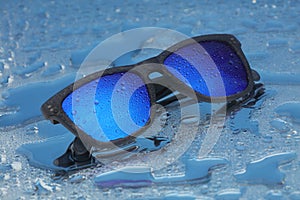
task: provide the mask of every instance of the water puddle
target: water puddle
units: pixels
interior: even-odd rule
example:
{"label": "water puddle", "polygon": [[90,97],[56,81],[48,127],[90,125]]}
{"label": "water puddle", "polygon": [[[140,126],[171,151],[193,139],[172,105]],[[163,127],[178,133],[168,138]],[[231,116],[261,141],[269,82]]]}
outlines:
{"label": "water puddle", "polygon": [[242,106],[242,109],[238,110],[239,111],[233,113],[229,121],[230,127],[234,134],[237,134],[243,131],[248,131],[256,135],[260,135],[259,129],[259,125],[258,121],[252,120],[253,113],[258,110],[262,108],[261,107],[264,101],[274,95],[274,91],[267,91],[265,92],[263,87],[259,87],[256,89],[256,93],[251,100],[249,100],[246,104]]}
{"label": "water puddle", "polygon": [[287,102],[277,107],[275,110],[276,113],[281,116],[285,116],[291,118],[292,122],[295,123],[300,124],[300,102]]}
{"label": "water puddle", "polygon": [[134,167],[128,167],[112,171],[98,175],[95,179],[95,183],[100,187],[117,187],[115,186],[133,187],[148,186],[154,184],[163,184],[161,185],[169,184],[173,185],[174,184],[207,182],[210,178],[211,170],[216,167],[225,165],[229,162],[222,158],[208,158],[200,160],[196,159],[185,160],[185,175],[162,177],[157,177],[153,176],[153,173],[150,168]]}
{"label": "water puddle", "polygon": [[44,62],[40,62],[33,64],[29,66],[23,67],[18,67],[16,71],[15,70],[15,74],[16,74],[22,77],[23,78],[29,77],[30,74],[46,66],[46,63]]}
{"label": "water puddle", "polygon": [[65,134],[56,136],[45,139],[43,142],[25,144],[21,146],[21,147],[17,149],[17,152],[24,155],[28,158],[30,164],[37,167],[46,169],[57,170],[66,170],[55,165],[53,163],[54,160],[59,157],[64,153],[71,142],[73,141],[74,137],[72,134],[68,133]]}
{"label": "water puddle", "polygon": [[281,172],[279,169],[280,165],[282,165],[292,161],[296,158],[296,153],[291,152],[289,153],[283,153],[275,154],[271,155],[259,160],[249,163],[244,171],[242,172],[237,173],[234,175],[238,182],[245,182],[251,184],[263,184],[267,185],[282,184],[284,183],[285,173]]}
{"label": "water puddle", "polygon": [[64,77],[54,81],[45,82],[41,82],[29,84],[16,88],[8,90],[6,94],[3,102],[0,102],[0,111],[2,106],[8,109],[18,107],[17,112],[11,112],[0,115],[0,127],[14,126],[27,124],[39,118],[41,118],[41,114],[40,107],[45,101],[53,95],[57,93],[61,88],[63,88],[69,84],[74,81],[74,76],[75,75],[71,74]]}

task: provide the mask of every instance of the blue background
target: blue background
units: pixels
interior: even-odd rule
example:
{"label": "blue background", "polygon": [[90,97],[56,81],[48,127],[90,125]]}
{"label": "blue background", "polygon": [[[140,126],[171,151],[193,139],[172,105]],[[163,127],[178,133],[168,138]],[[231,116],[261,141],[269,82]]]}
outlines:
{"label": "blue background", "polygon": [[[194,199],[199,198],[210,199],[214,198],[245,199],[300,199],[299,133],[300,129],[299,120],[300,96],[299,92],[300,54],[300,3],[296,1],[262,1],[258,0],[232,1],[109,1],[77,1],[68,2],[56,1],[0,1],[0,176],[0,199],[37,198],[41,196],[51,199],[96,199]],[[221,168],[213,170],[210,181],[192,185],[188,183],[176,186],[168,185],[131,189],[118,187],[109,189],[103,189],[95,186],[93,179],[94,175],[110,169],[106,168],[83,170],[72,175],[64,181],[58,181],[52,178],[52,172],[29,164],[25,156],[17,154],[16,150],[24,144],[47,140],[52,141],[53,145],[47,147],[51,152],[57,150],[56,154],[63,151],[60,147],[64,142],[59,143],[62,135],[70,141],[72,137],[68,131],[60,126],[53,126],[42,118],[39,107],[46,99],[70,83],[74,81],[77,68],[89,50],[108,37],[121,31],[144,26],[154,26],[173,29],[190,36],[212,33],[230,33],[236,35],[240,41],[251,66],[261,74],[267,92],[264,100],[259,102],[258,106],[243,108],[229,117],[223,134],[209,156],[222,158],[228,160],[228,164]],[[176,173],[184,173],[184,162],[178,162],[159,172],[156,176],[170,176]],[[193,153],[203,138],[200,131],[199,138],[191,148],[189,155],[193,157]]]}

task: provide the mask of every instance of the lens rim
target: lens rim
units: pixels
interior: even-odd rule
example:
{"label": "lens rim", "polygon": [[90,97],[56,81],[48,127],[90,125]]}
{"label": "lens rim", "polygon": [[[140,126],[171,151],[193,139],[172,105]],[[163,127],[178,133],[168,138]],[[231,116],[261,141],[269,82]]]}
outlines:
{"label": "lens rim", "polygon": [[[116,146],[121,148],[135,141],[135,138],[147,129],[151,124],[155,114],[155,102],[156,98],[154,85],[148,84],[148,79],[146,79],[141,72],[134,69],[134,66],[122,66],[124,67],[111,68],[91,74],[71,84],[65,88],[49,99],[42,105],[41,110],[46,119],[48,119],[54,124],[60,123],[64,126],[76,136],[80,138],[84,143],[87,149],[92,148],[107,149],[107,150],[116,148]],[[149,118],[145,125],[135,132],[128,136],[123,138],[112,140],[105,142],[97,140],[92,137],[86,133],[81,129],[71,120],[63,109],[62,104],[66,97],[70,95],[74,91],[84,85],[90,82],[98,79],[102,77],[107,75],[111,75],[117,73],[125,73],[127,72],[133,73],[141,78],[144,82],[148,92],[150,99],[150,113]]]}
{"label": "lens rim", "polygon": [[[170,77],[178,84],[177,88],[184,88],[184,90],[192,91],[196,94],[199,101],[211,102],[215,102],[215,103],[219,102],[230,101],[237,99],[246,95],[253,89],[254,83],[252,71],[248,62],[241,48],[241,44],[238,39],[234,36],[229,34],[212,34],[210,35],[206,35],[194,37],[180,42],[172,46],[166,50],[156,57],[157,61],[164,66],[163,73],[170,74],[170,73],[164,64],[164,62],[167,57],[181,48],[189,45],[201,42],[206,42],[212,41],[221,42],[226,44],[233,49],[234,53],[236,53],[242,62],[242,63],[245,68],[248,82],[248,86],[243,91],[233,95],[217,97],[211,97],[200,93],[194,90],[188,86],[175,76],[171,75]],[[142,63],[149,63],[148,59]],[[153,62],[150,58],[150,62]]]}

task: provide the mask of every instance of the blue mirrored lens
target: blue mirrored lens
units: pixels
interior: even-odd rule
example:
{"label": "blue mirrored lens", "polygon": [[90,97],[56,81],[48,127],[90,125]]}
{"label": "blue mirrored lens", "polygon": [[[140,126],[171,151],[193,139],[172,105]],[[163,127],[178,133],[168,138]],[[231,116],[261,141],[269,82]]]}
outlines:
{"label": "blue mirrored lens", "polygon": [[214,41],[205,41],[207,42],[194,43],[181,48],[171,54],[165,59],[164,63],[169,71],[175,76],[188,85],[197,92],[210,97],[222,97],[237,94],[243,91],[247,88],[248,84],[247,72],[240,58],[230,46],[225,43]]}
{"label": "blue mirrored lens", "polygon": [[69,118],[83,131],[98,141],[106,142],[112,140],[123,138],[137,131],[142,127],[146,125],[150,116],[150,108],[151,104],[149,92],[142,79],[136,74],[128,72],[129,73],[118,73],[110,75],[106,75],[96,80],[90,82],[82,86],[66,97],[62,104],[63,109]]}

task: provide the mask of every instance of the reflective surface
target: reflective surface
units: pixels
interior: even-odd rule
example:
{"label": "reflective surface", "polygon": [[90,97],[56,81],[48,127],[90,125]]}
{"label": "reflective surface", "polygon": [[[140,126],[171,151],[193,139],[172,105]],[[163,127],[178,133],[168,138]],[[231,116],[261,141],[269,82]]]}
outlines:
{"label": "reflective surface", "polygon": [[108,141],[126,137],[129,134],[131,134],[138,130],[146,124],[149,118],[150,110],[150,99],[148,91],[141,78],[135,74],[131,73],[117,73],[112,75],[107,75],[86,84],[76,90],[72,93],[64,100],[62,105],[63,109],[69,117],[77,126],[95,139],[102,141]]}
{"label": "reflective surface", "polygon": [[237,94],[238,93],[244,91],[248,85],[247,74],[241,60],[231,47],[224,43],[211,41],[207,42],[195,43],[179,49],[167,57],[164,63],[169,71],[178,78],[188,84],[196,91],[204,95],[212,97],[219,97]]}

